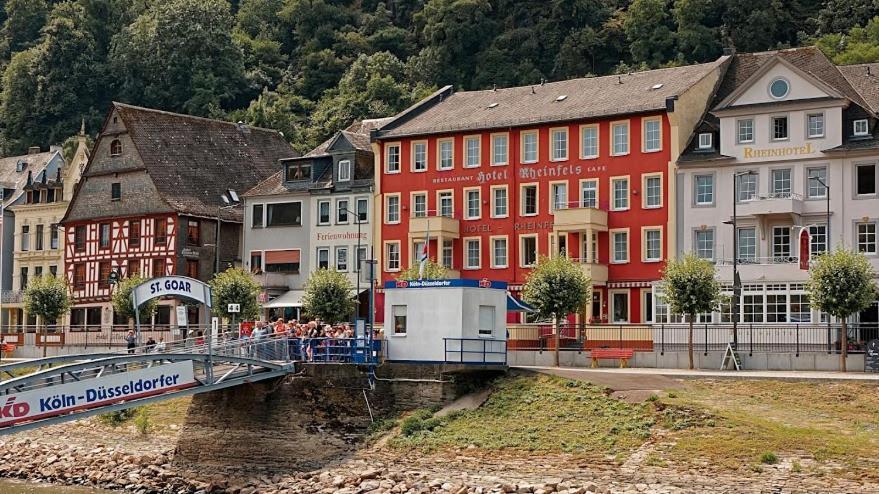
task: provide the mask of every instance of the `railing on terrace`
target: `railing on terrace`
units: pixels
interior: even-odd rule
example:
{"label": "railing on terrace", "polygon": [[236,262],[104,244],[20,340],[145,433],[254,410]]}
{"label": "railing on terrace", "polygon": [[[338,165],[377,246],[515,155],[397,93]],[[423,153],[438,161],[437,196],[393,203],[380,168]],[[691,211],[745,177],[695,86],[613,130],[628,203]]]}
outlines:
{"label": "railing on terrace", "polygon": [[803,198],[802,194],[789,192],[774,192],[772,193],[764,193],[751,195],[750,197],[740,199],[738,203],[744,203],[764,200],[787,199],[802,200]]}
{"label": "railing on terrace", "polygon": [[[789,256],[752,257],[741,257],[737,259],[737,263],[741,265],[762,265],[785,264],[794,264],[799,262],[799,257]],[[729,265],[733,264],[733,259],[730,258],[717,259],[717,264],[722,265]]]}
{"label": "railing on terrace", "polygon": [[[655,351],[660,353],[687,350],[689,326],[685,324],[659,324],[650,326],[633,324],[565,324],[560,326],[560,351],[588,351],[595,348],[624,348],[639,351]],[[738,350],[752,354],[756,352],[781,353],[839,353],[841,349],[841,325],[823,323],[738,323]],[[554,348],[554,333],[552,324],[508,325],[508,341],[507,346],[510,351],[523,350],[545,351]],[[705,353],[724,351],[728,343],[734,341],[732,324],[695,323],[693,334],[694,351]],[[863,352],[868,341],[879,337],[879,326],[875,323],[849,323],[848,328],[848,351],[854,353]]]}
{"label": "railing on terrace", "polygon": [[492,365],[505,365],[507,360],[507,348],[506,341],[486,338],[443,338],[444,342],[445,363],[479,364]]}

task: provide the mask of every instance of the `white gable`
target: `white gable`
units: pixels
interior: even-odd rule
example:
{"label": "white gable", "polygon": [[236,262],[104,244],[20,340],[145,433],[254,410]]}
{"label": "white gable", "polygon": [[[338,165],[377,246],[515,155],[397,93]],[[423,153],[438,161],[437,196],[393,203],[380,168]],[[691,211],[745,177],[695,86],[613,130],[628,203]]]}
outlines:
{"label": "white gable", "polygon": [[[829,97],[834,97],[816,85],[813,81],[782,63],[777,63],[766,72],[766,73],[752,81],[749,86],[734,100],[730,103],[730,107],[755,104]],[[776,99],[770,96],[769,90],[770,84],[778,78],[784,78],[789,84],[789,93],[781,99]]]}

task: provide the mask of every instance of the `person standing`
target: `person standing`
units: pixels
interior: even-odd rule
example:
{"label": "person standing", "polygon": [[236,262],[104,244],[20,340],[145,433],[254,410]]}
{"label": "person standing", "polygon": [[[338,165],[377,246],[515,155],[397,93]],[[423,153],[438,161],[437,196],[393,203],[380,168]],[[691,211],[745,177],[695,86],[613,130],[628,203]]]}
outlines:
{"label": "person standing", "polygon": [[137,341],[136,336],[133,330],[129,330],[125,338],[128,354],[134,354],[136,346]]}

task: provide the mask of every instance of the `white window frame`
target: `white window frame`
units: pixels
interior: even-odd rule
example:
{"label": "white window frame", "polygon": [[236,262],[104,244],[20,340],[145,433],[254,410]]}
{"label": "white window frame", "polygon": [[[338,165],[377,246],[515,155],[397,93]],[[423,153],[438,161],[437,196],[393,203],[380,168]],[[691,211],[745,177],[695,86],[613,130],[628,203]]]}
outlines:
{"label": "white window frame", "polygon": [[869,134],[869,123],[868,119],[857,119],[853,121],[853,136],[857,137],[868,136]]}
{"label": "white window frame", "polygon": [[[328,200],[321,200],[317,201],[317,226],[326,226],[332,223],[333,216],[332,205],[332,201],[327,199]],[[323,221],[321,218],[321,209],[325,204],[327,207],[327,220]]]}
{"label": "white window frame", "polygon": [[[610,142],[611,156],[624,156],[630,154],[630,125],[629,120],[622,120],[620,121],[611,122],[610,127]],[[621,147],[626,149],[618,151],[616,146],[617,142],[617,134],[616,129],[621,128],[625,130],[625,137],[624,141],[620,141]]]}
{"label": "white window frame", "polygon": [[[624,289],[620,290],[608,290],[608,296],[610,304],[608,318],[611,323],[627,323],[631,321],[631,297],[628,289]],[[617,320],[613,318],[616,311],[615,295],[624,295],[627,300],[626,304],[627,314],[625,320]]]}
{"label": "white window frame", "polygon": [[[401,269],[401,260],[402,256],[401,249],[401,243],[398,239],[393,241],[384,241],[384,252],[385,272],[399,272]],[[393,256],[391,256],[391,247],[396,247],[396,266],[393,266]]]}
{"label": "white window frame", "polygon": [[[555,181],[549,182],[549,187],[550,191],[549,196],[549,211],[554,212],[560,209],[567,209],[569,204],[569,185],[567,179],[562,181]],[[556,193],[559,187],[564,187],[564,194],[563,201],[557,201]]]}
{"label": "white window frame", "polygon": [[338,163],[338,180],[341,182],[347,182],[351,180],[351,170],[351,161],[346,159],[347,160],[340,160]]}
{"label": "white window frame", "polygon": [[[739,260],[739,262],[746,261],[750,259],[757,259],[759,256],[759,240],[756,226],[745,226],[741,227],[738,227],[735,234],[739,236],[737,239],[737,246],[739,251],[733,253]],[[741,233],[749,230],[754,232],[753,239],[754,237],[754,249],[753,256],[743,256],[738,252],[742,250],[744,243],[743,244]]]}
{"label": "white window frame", "polygon": [[[631,241],[629,228],[620,228],[618,229],[613,229],[609,230],[610,250],[610,264],[625,264],[630,262],[630,245]],[[625,258],[617,258],[617,244],[616,240],[618,235],[625,235]]]}
{"label": "white window frame", "polygon": [[[531,164],[539,162],[539,132],[536,130],[528,130],[520,132],[521,148],[521,157],[520,162],[523,164]],[[527,157],[526,136],[533,137],[534,139],[534,159],[528,159]]]}
{"label": "white window frame", "polygon": [[[646,118],[642,119],[642,152],[647,153],[662,152],[662,119],[657,117],[658,118]],[[658,135],[657,138],[656,147],[650,147],[648,137],[648,125],[656,122]]]}
{"label": "white window frame", "polygon": [[[463,168],[478,168],[481,164],[481,136],[477,135],[469,135],[464,137],[464,161]],[[470,160],[473,156],[471,154],[469,144],[472,142],[476,142],[475,157],[475,164],[470,164]]]}
{"label": "white window frame", "polygon": [[698,133],[698,150],[708,150],[713,149],[713,134],[709,132]]}
{"label": "white window frame", "polygon": [[[749,144],[755,142],[755,137],[754,118],[745,118],[736,120],[736,139],[737,143],[742,144]],[[744,124],[748,124],[747,126],[749,129],[750,139],[742,139],[742,131]]]}
{"label": "white window frame", "polygon": [[326,269],[328,269],[332,266],[331,261],[331,251],[330,247],[318,247],[316,250],[316,268],[321,269],[320,265],[321,261],[321,254],[324,253],[326,254],[326,265],[327,263]]}
{"label": "white window frame", "polygon": [[[879,192],[879,184],[877,184],[879,177],[879,164],[875,163],[855,163],[854,168],[854,189],[855,197],[860,198],[869,198],[876,197]],[[874,191],[871,193],[867,193],[861,194],[858,189],[859,181],[859,175],[858,170],[863,167],[872,167],[874,176],[873,179],[873,187]]]}
{"label": "white window frame", "polygon": [[[539,183],[535,182],[527,183],[520,184],[520,216],[527,217],[538,216],[540,211],[539,206]],[[526,213],[526,196],[525,191],[526,187],[534,187],[535,191],[535,211],[532,213]]]}
{"label": "white window frame", "polygon": [[[519,263],[520,267],[525,268],[531,268],[535,266],[538,258],[539,258],[539,247],[538,234],[523,234],[519,236]],[[535,264],[525,264],[525,250],[523,246],[525,238],[529,238],[534,240],[535,260]]]}
{"label": "white window frame", "polygon": [[[599,204],[599,198],[600,182],[598,178],[593,178],[589,179],[580,179],[578,188],[579,192],[579,203],[580,207],[587,207],[598,208]],[[585,184],[592,184],[595,198],[594,202],[594,206],[587,206],[584,198]]]}
{"label": "white window frame", "polygon": [[[869,221],[865,222],[857,222],[855,229],[856,240],[855,244],[858,252],[862,253],[869,256],[875,256],[877,253],[877,236],[877,230],[878,230],[876,221]],[[863,244],[865,250],[862,250],[861,234],[862,236],[861,227],[872,227],[872,232],[866,230],[863,234],[867,237],[868,243]],[[868,241],[870,237],[872,237],[872,241]]]}
{"label": "white window frame", "polygon": [[[600,130],[598,124],[580,125],[580,157],[583,159],[594,159],[599,157],[600,153]],[[594,129],[594,153],[587,153],[586,138],[586,130],[592,131]],[[590,141],[593,140],[590,136]]]}
{"label": "white window frame", "polygon": [[[642,262],[649,263],[661,262],[664,256],[664,249],[663,245],[664,241],[663,228],[660,226],[647,226],[641,228],[642,244]],[[648,257],[649,250],[648,245],[648,233],[656,233],[657,231],[659,235],[659,248],[658,257]]]}
{"label": "white window frame", "polygon": [[[706,228],[702,229],[698,229],[694,231],[693,240],[693,251],[698,258],[714,261],[716,254],[716,230],[713,228]],[[703,250],[700,244],[700,234],[710,234],[710,255],[707,257],[703,256]]]}
{"label": "white window frame", "polygon": [[[510,160],[510,144],[509,133],[494,133],[490,135],[491,155],[491,166],[505,166],[509,164]],[[505,142],[505,155],[503,161],[499,161],[496,151],[497,147],[497,140],[503,138]]]}
{"label": "white window frame", "polygon": [[[428,160],[428,142],[425,140],[420,140],[411,142],[411,164],[410,169],[412,173],[422,173],[427,171],[429,167]],[[419,154],[422,158],[422,162],[419,166]],[[417,151],[423,147],[423,153]]]}
{"label": "white window frame", "polygon": [[[444,216],[454,218],[455,214],[455,191],[452,189],[444,189],[442,190],[437,190],[436,193],[436,216]],[[451,208],[450,215],[443,215],[443,203],[442,198],[447,195],[448,195]]]}
{"label": "white window frame", "polygon": [[[454,170],[454,138],[444,138],[436,140],[437,166],[437,170],[442,171]],[[444,164],[443,148],[447,145],[449,153],[448,157],[448,162]]]}
{"label": "white window frame", "polygon": [[[357,213],[355,217],[355,224],[359,223],[363,224],[369,222],[370,214],[369,207],[370,209],[369,200],[367,197],[358,197],[354,199],[355,203],[355,212]],[[365,213],[366,219],[360,221],[360,215],[361,209],[360,207],[361,203],[365,204],[363,211]]]}
{"label": "white window frame", "polygon": [[[335,248],[334,265],[336,270],[340,272],[348,272],[350,265],[350,258],[348,254],[348,246],[336,246]],[[345,259],[344,268],[340,267],[340,254],[344,254]]]}
{"label": "white window frame", "polygon": [[[663,180],[663,173],[651,173],[642,175],[642,207],[645,209],[656,209],[664,207]],[[650,179],[658,179],[659,181],[658,204],[649,204],[650,194],[648,184]]]}
{"label": "white window frame", "polygon": [[[496,186],[491,186],[490,190],[491,200],[491,205],[490,218],[505,218],[509,217],[509,189],[507,185],[498,185]],[[499,190],[504,190],[504,199],[503,203],[504,207],[504,211],[502,214],[498,214],[497,194],[495,193]]]}
{"label": "white window frame", "polygon": [[[769,133],[770,131],[770,142],[780,142],[789,141],[791,133],[790,120],[789,115],[772,115],[770,118]],[[775,121],[783,119],[786,121],[786,129],[787,135],[782,138],[775,138]]]}
{"label": "white window frame", "polygon": [[[384,216],[385,224],[399,224],[401,221],[401,193],[390,193],[385,195],[384,208]],[[391,199],[396,199],[396,219],[391,219]]]}
{"label": "white window frame", "polygon": [[[476,270],[481,269],[482,252],[481,249],[481,237],[465,237],[462,239],[463,255],[463,270]],[[470,251],[470,246],[476,244],[478,253],[477,264],[471,264]]]}
{"label": "white window frame", "polygon": [[[350,224],[350,213],[348,212],[350,201],[348,198],[337,198],[336,201],[336,224]],[[343,221],[340,220],[340,216],[343,212],[345,216],[345,220]],[[341,204],[344,203],[344,206]]]}
{"label": "white window frame", "polygon": [[[490,250],[490,260],[492,269],[504,269],[509,267],[509,243],[508,236],[504,235],[497,236],[489,236]],[[504,243],[504,263],[498,263],[496,247],[496,242],[503,241]]]}
{"label": "white window frame", "polygon": [[[481,187],[471,187],[463,189],[464,205],[464,220],[477,220],[481,218],[482,206],[481,191]],[[477,215],[471,215],[470,204],[470,195],[474,192],[476,193],[477,211]]]}
{"label": "white window frame", "polygon": [[[770,191],[775,196],[781,195],[783,198],[786,193],[788,197],[793,193],[793,170],[790,168],[774,168],[770,170]],[[784,191],[783,188],[776,188],[779,183],[782,185],[787,184],[787,191]],[[786,181],[783,174],[787,172]]]}
{"label": "white window frame", "polygon": [[[809,199],[826,199],[827,192],[827,188],[822,185],[814,178],[812,176],[812,171],[823,171],[823,179],[819,173],[815,173],[821,181],[828,185],[828,166],[817,166],[815,167],[808,167],[806,170],[806,197]],[[812,184],[814,180],[816,193],[820,189],[824,192],[820,194],[812,194]]]}
{"label": "white window frame", "polygon": [[[554,162],[563,161],[567,161],[569,157],[569,147],[570,143],[569,136],[569,129],[566,127],[558,127],[556,128],[551,128],[549,132],[550,161]],[[557,147],[556,136],[563,136],[564,140],[564,144],[563,148]]]}
{"label": "white window frame", "polygon": [[[610,177],[611,206],[610,211],[626,211],[630,209],[631,205],[630,199],[631,191],[629,176],[622,176]],[[617,198],[615,185],[619,182],[625,182],[626,186],[625,205],[619,206],[617,204]]]}
{"label": "white window frame", "polygon": [[[391,142],[385,144],[384,150],[385,152],[385,164],[384,168],[385,174],[397,174],[401,173],[401,153],[402,147],[400,142]],[[396,158],[395,168],[392,168],[391,151],[392,148],[396,148]]]}
{"label": "white window frame", "polygon": [[[806,134],[807,138],[811,139],[816,138],[821,138],[825,137],[826,132],[825,125],[825,116],[823,112],[817,112],[815,113],[808,113],[806,116]],[[820,121],[820,133],[813,133],[812,122],[812,117],[817,117]]]}
{"label": "white window frame", "polygon": [[[776,225],[771,228],[770,247],[771,257],[776,260],[780,260],[784,258],[790,258],[793,253],[793,237],[790,226],[786,225]],[[787,240],[786,245],[782,243],[776,243],[776,239],[784,239],[786,236]]]}
{"label": "white window frame", "polygon": [[[416,191],[410,193],[410,199],[411,217],[416,218],[422,217],[426,217],[429,215],[429,211],[428,204],[429,204],[427,191]],[[418,210],[416,206],[416,197],[424,197],[424,204],[423,215],[418,216]]]}
{"label": "white window frame", "polygon": [[[700,206],[709,206],[715,204],[715,174],[693,174],[693,200],[695,205]],[[710,185],[710,192],[711,202],[700,201],[700,188],[699,179],[702,178],[708,178]]]}

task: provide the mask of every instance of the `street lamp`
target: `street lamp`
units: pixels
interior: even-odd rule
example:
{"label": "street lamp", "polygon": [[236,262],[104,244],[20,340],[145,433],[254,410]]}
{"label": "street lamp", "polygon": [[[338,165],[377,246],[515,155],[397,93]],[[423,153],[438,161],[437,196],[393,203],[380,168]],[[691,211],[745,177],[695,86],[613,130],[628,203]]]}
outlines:
{"label": "street lamp", "polygon": [[738,270],[738,250],[737,217],[738,185],[740,177],[755,175],[753,171],[750,170],[733,174],[733,189],[732,216],[731,221],[725,221],[724,224],[731,224],[733,229],[733,300],[731,309],[732,313],[733,333],[733,348],[737,351],[738,337],[738,323],[739,315],[738,308],[742,285]]}
{"label": "street lamp", "polygon": [[223,205],[218,205],[217,226],[215,236],[215,268],[214,273],[217,274],[220,272],[220,256],[219,252],[221,224],[221,214],[223,210],[232,210],[240,204],[240,200],[238,195],[233,189],[228,189],[220,196],[222,201]]}
{"label": "street lamp", "polygon": [[361,248],[361,225],[362,223],[358,214],[346,207],[342,207],[341,209],[352,215],[357,226],[357,243],[355,256],[356,264],[355,273],[356,271],[356,290],[355,311],[355,315],[352,321],[355,325],[356,330],[356,320],[360,313],[360,299],[361,265],[361,260],[360,256]]}
{"label": "street lamp", "polygon": [[831,221],[830,214],[831,216],[830,201],[830,187],[819,176],[809,177],[815,180],[825,188],[826,206],[826,215],[827,219],[826,228],[826,251],[829,252],[832,250]]}

